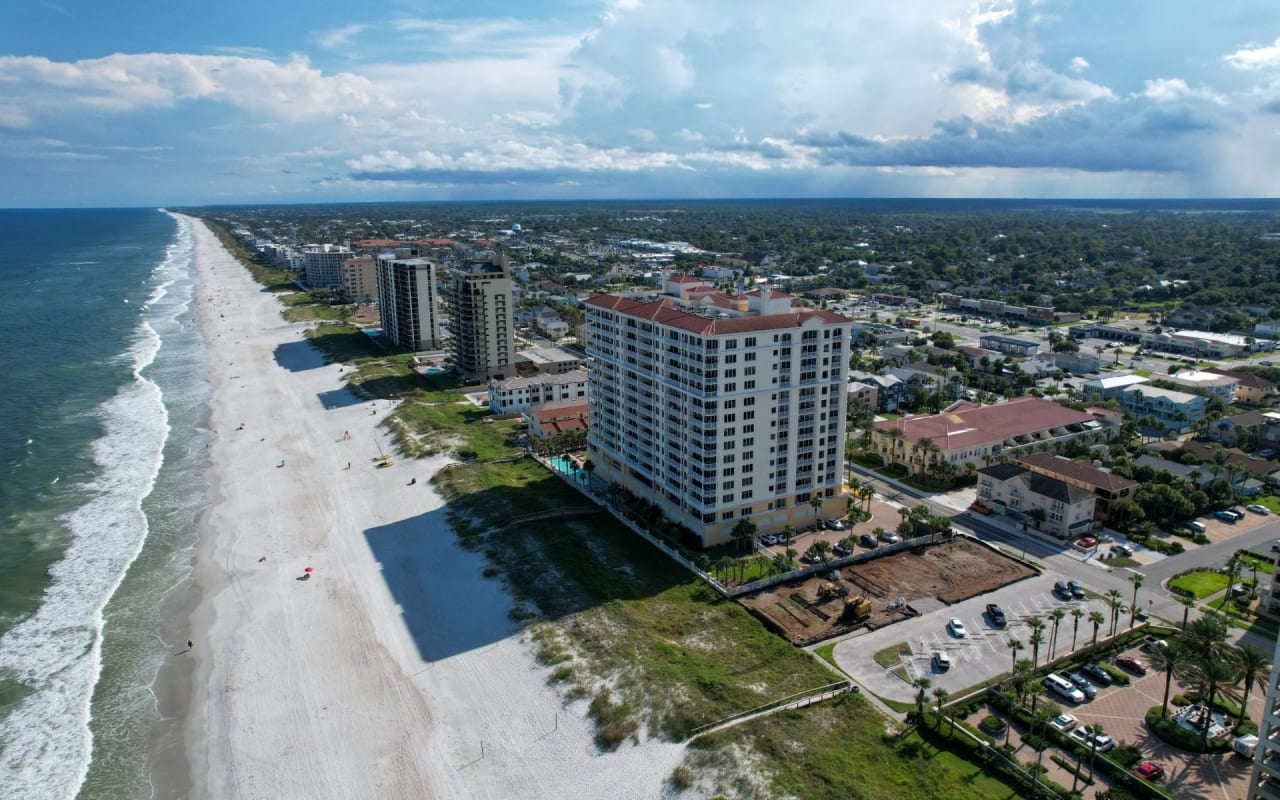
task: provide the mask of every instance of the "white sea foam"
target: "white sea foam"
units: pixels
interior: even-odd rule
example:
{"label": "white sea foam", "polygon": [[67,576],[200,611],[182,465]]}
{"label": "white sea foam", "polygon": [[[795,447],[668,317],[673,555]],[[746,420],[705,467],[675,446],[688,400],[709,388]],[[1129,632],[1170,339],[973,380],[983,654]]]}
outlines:
{"label": "white sea foam", "polygon": [[[32,689],[0,728],[0,796],[26,799],[75,797],[85,779],[93,748],[89,726],[91,698],[101,671],[103,610],[146,541],[148,526],[141,504],[155,485],[170,424],[159,386],[142,373],[154,361],[163,343],[152,323],[169,323],[188,306],[185,300],[154,311],[155,320],[140,319],[134,343],[120,358],[132,367],[133,379],[98,409],[105,433],[91,446],[98,475],[78,489],[89,501],[59,519],[72,535],[62,559],[50,569],[51,580],[39,609],[0,638],[0,670]],[[167,248],[160,283],[152,293],[152,305],[161,301],[177,275],[189,269],[193,240],[189,224],[181,222],[176,240]]]}

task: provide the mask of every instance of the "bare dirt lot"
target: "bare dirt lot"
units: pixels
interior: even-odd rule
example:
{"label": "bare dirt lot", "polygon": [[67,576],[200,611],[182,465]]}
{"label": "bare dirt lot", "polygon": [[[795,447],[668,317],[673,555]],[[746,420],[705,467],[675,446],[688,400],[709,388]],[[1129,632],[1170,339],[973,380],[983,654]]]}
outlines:
{"label": "bare dirt lot", "polygon": [[[945,604],[952,604],[1034,575],[1036,571],[981,544],[965,538],[958,537],[949,542],[892,554],[839,569],[841,579],[835,586],[846,595],[820,597],[829,579],[816,575],[778,585],[739,599],[742,604],[794,644],[807,644],[850,631],[862,625],[880,627],[906,618],[908,611],[892,606],[898,598],[905,598],[907,605],[924,598],[935,598]],[[844,615],[846,598],[862,596],[871,601],[870,615],[864,619],[851,619]]]}

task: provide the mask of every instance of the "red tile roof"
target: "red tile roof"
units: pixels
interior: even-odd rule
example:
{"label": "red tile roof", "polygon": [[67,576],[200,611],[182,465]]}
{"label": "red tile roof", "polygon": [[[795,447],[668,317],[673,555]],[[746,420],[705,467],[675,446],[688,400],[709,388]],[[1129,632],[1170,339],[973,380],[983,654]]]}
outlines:
{"label": "red tile roof", "polygon": [[851,321],[832,312],[816,309],[803,309],[777,314],[734,317],[706,317],[680,309],[669,297],[656,300],[641,300],[610,294],[592,296],[585,302],[589,305],[707,336],[793,328],[815,319],[822,324],[846,324]]}
{"label": "red tile roof", "polygon": [[678,283],[693,283],[700,284],[704,282],[702,279],[688,275],[681,274],[677,275],[673,275],[667,278],[667,282]]}
{"label": "red tile roof", "polygon": [[1017,457],[1018,461],[1035,470],[1055,476],[1061,476],[1097,487],[1110,492],[1115,492],[1138,485],[1136,481],[1099,469],[1089,462],[1068,459],[1048,453],[1031,453]]}
{"label": "red tile roof", "polygon": [[942,449],[948,451],[1000,441],[1015,436],[1057,427],[1094,421],[1091,415],[1037,397],[1019,397],[994,405],[980,406],[964,401],[955,404],[941,414],[912,416],[875,423],[875,429],[886,431],[896,428],[903,430],[905,441],[914,442],[922,438],[929,438]]}
{"label": "red tile roof", "polygon": [[1274,383],[1250,372],[1234,371],[1215,367],[1204,370],[1206,372],[1227,376],[1236,379],[1240,386],[1266,391],[1275,389]]}

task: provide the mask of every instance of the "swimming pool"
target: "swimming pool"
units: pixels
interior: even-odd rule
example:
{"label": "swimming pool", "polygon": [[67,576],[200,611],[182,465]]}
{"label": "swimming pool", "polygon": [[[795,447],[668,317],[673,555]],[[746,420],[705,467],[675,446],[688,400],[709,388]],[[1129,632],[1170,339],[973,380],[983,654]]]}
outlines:
{"label": "swimming pool", "polygon": [[548,461],[557,472],[571,477],[575,482],[580,482],[586,479],[585,471],[577,466],[572,459],[561,455],[549,457]]}

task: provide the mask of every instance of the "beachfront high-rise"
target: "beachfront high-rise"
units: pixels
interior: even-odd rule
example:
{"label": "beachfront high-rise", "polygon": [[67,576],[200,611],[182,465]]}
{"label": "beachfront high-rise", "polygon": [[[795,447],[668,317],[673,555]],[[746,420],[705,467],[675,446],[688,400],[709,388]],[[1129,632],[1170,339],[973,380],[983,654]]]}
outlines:
{"label": "beachfront high-rise", "polygon": [[453,270],[450,292],[450,324],[455,365],[467,380],[502,379],[516,375],[515,364],[513,279],[506,258],[497,255],[489,260],[468,262]]}
{"label": "beachfront high-rise", "polygon": [[[766,532],[813,524],[816,518],[845,514],[842,486],[847,377],[852,321],[825,310],[793,307],[791,296],[765,288],[731,298],[693,277],[672,276],[661,296],[596,295],[587,301],[587,351],[592,360],[587,394],[592,422],[587,441],[597,477],[657,504],[668,518],[691,528],[707,547],[731,540],[733,527],[744,517]],[[811,499],[822,501],[816,513]]]}
{"label": "beachfront high-rise", "polygon": [[343,261],[356,255],[346,246],[327,244],[308,245],[304,248],[302,256],[306,283],[313,289],[341,289],[341,269]]}
{"label": "beachfront high-rise", "polygon": [[1266,695],[1254,753],[1254,765],[1249,786],[1248,800],[1280,800],[1280,641],[1273,652],[1272,666],[1266,686]]}
{"label": "beachfront high-rise", "polygon": [[341,266],[341,292],[346,301],[361,305],[371,305],[377,302],[377,278],[376,259],[371,256],[356,256],[358,257],[344,259]]}
{"label": "beachfront high-rise", "polygon": [[395,253],[383,253],[377,259],[377,288],[380,318],[384,334],[393,343],[413,351],[436,350],[440,348],[440,320],[436,282],[437,265],[429,259],[411,257]]}

